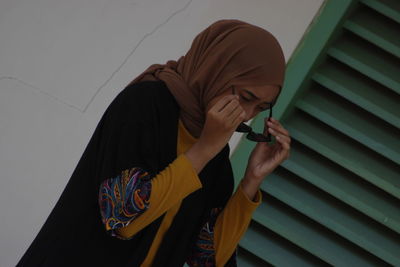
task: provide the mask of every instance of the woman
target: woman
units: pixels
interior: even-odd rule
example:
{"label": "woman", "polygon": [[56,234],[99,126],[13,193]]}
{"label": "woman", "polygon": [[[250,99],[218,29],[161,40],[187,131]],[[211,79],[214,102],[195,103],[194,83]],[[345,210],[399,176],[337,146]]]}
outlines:
{"label": "woman", "polygon": [[259,141],[250,155],[245,174],[237,189],[233,194],[233,176],[229,158],[229,140],[236,129],[243,129],[243,122],[255,117],[261,111],[272,108],[280,93],[283,84],[285,64],[283,52],[277,40],[266,30],[238,20],[221,20],[212,24],[195,38],[188,53],[177,61],[153,65],[131,82],[113,101],[103,115],[64,191],[40,232],[17,266],[181,266],[186,262],[191,266],[236,266],[236,248],[251,219],[252,212],[261,202],[260,182],[289,156],[290,140],[288,131],[275,119],[265,120],[264,135],[271,134],[276,137],[277,143],[268,145],[261,135],[250,134],[252,140]]}

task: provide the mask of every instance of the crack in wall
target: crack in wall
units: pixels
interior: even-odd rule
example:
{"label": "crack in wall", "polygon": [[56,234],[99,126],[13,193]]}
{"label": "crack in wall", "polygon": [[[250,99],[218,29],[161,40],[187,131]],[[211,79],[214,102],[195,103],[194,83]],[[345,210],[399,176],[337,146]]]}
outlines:
{"label": "crack in wall", "polygon": [[131,51],[125,58],[115,71],[113,71],[109,78],[98,88],[84,108],[83,110],[75,105],[68,103],[57,97],[20,79],[16,77],[8,76],[0,76],[0,80],[6,80],[4,79],[14,80],[19,82],[31,88],[40,93],[44,94],[53,99],[59,102],[79,111],[84,114],[88,108],[91,104],[102,88],[108,84],[109,82],[118,72],[122,68],[137,49],[146,38],[154,34],[158,30],[165,25],[174,17],[180,13],[184,12],[189,6],[193,0],[189,0],[183,7],[174,12],[169,16],[167,18],[164,22],[158,25],[150,32],[146,33]]}
{"label": "crack in wall", "polygon": [[126,63],[127,61],[137,49],[144,40],[148,37],[152,35],[159,29],[168,23],[173,17],[182,12],[186,10],[193,0],[189,0],[181,9],[179,9],[171,14],[165,21],[157,26],[150,32],[145,34],[142,38],[137,44],[123,61],[121,64],[110,76],[97,90],[88,103],[84,109],[83,112],[85,112],[90,105],[91,103],[100,91],[114,76]]}
{"label": "crack in wall", "polygon": [[0,80],[6,80],[6,79],[10,80],[14,80],[23,84],[29,87],[42,94],[44,94],[53,99],[72,108],[77,110],[81,112],[83,112],[80,108],[72,104],[68,103],[57,97],[43,90],[28,83],[22,80],[15,77],[9,76],[2,76],[1,75]]}

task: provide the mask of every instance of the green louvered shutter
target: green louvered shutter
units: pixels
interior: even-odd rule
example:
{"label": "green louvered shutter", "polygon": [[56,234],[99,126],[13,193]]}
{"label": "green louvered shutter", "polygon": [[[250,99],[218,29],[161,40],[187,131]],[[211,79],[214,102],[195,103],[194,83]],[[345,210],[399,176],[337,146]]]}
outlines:
{"label": "green louvered shutter", "polygon": [[[278,103],[282,108],[275,113],[292,136],[291,156],[262,183],[263,202],[255,212],[248,230],[240,243],[239,266],[321,266],[325,265],[342,266],[400,266],[400,63],[400,0],[330,0],[325,2],[324,6],[288,65],[285,87]],[[242,177],[247,159],[253,144],[245,139],[239,145],[232,158],[236,180]],[[261,132],[263,118],[257,116],[252,126]]]}

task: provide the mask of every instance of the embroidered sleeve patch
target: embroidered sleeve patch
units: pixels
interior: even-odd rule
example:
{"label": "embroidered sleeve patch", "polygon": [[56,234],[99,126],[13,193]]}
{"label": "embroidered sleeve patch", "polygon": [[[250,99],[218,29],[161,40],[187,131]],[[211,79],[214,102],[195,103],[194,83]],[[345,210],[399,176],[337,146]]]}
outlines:
{"label": "embroidered sleeve patch", "polygon": [[123,171],[119,176],[105,180],[100,186],[99,193],[99,203],[102,222],[103,222],[108,233],[115,237],[122,238],[115,233],[115,229],[127,226],[136,218],[148,209],[151,190],[151,184],[150,175],[145,171],[139,168],[134,167]]}
{"label": "embroidered sleeve patch", "polygon": [[216,254],[214,244],[214,229],[217,218],[222,209],[223,208],[213,208],[210,213],[209,220],[205,223],[200,232],[197,240],[194,247],[193,247],[192,251],[187,260],[187,264],[191,267],[211,267],[216,266],[215,257]]}

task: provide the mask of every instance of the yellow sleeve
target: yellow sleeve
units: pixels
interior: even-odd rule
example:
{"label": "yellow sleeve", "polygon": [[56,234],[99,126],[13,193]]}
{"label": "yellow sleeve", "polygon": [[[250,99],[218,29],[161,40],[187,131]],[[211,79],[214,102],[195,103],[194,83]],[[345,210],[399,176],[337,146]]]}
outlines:
{"label": "yellow sleeve", "polygon": [[182,153],[167,167],[151,180],[152,186],[149,202],[149,207],[145,212],[135,219],[127,226],[116,230],[117,233],[124,238],[129,238],[144,228],[180,201],[193,192],[203,187],[202,186],[201,182],[193,166],[184,153]]}
{"label": "yellow sleeve", "polygon": [[247,229],[252,217],[252,214],[257,207],[261,204],[262,199],[262,195],[259,189],[256,195],[254,201],[250,200],[243,190],[241,182],[236,191],[229,200],[222,211],[218,216],[214,230],[214,247],[216,251],[216,266],[223,266],[227,262],[234,252],[242,236]]}

